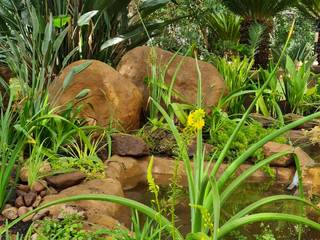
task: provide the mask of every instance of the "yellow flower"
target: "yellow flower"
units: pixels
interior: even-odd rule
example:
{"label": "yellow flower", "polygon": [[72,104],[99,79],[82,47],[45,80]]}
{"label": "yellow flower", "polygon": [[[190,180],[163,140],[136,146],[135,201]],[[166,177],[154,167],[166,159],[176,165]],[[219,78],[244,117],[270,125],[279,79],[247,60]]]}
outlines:
{"label": "yellow flower", "polygon": [[187,121],[187,126],[196,130],[200,130],[204,127],[205,123],[204,119],[205,115],[205,111],[202,109],[197,109],[189,114]]}

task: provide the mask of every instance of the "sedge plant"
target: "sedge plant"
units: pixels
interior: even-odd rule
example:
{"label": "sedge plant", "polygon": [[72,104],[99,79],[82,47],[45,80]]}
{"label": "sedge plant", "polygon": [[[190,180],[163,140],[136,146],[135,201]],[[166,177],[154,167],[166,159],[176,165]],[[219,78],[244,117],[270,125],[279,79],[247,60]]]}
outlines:
{"label": "sedge plant", "polygon": [[20,165],[20,160],[22,152],[26,142],[26,139],[21,132],[17,132],[15,128],[14,128],[16,116],[12,108],[12,100],[10,97],[9,103],[6,109],[0,108],[0,134],[1,132],[0,141],[0,210],[2,210],[5,204],[10,197],[12,190],[17,179],[12,176],[13,171],[19,169]]}

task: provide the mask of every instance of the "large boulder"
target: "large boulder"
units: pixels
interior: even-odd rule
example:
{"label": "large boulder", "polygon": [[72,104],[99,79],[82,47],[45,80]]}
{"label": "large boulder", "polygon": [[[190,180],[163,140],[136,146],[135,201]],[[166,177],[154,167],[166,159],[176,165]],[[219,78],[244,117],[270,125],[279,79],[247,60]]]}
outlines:
{"label": "large boulder", "polygon": [[[152,48],[145,46],[142,47],[138,47],[128,52],[121,60],[117,67],[118,72],[137,86],[143,95],[143,104],[146,110],[146,108],[149,96],[149,90],[145,83],[145,77],[151,77],[151,63],[155,62],[159,71],[163,71],[168,66],[165,76],[165,84],[170,85],[176,73],[176,78],[174,84],[174,90],[182,96],[175,100],[182,102],[192,104],[196,103],[198,83],[198,74],[196,60],[190,57],[181,56],[158,48],[154,48],[156,54],[152,54]],[[203,104],[207,107],[216,105],[222,95],[226,93],[226,84],[215,67],[208,63],[202,61],[198,61],[202,82],[202,88]],[[156,55],[156,57],[150,57]]]}
{"label": "large boulder", "polygon": [[[102,62],[95,60],[90,60],[91,64],[86,68],[73,76],[73,78],[69,85],[62,91],[66,77],[70,76],[70,71],[74,71],[75,68],[89,60],[81,60],[71,64],[65,68],[49,87],[50,102],[55,106],[65,106],[70,102],[77,106],[81,106],[81,116],[93,123],[103,126],[107,126],[110,122],[119,123],[118,127],[122,129],[129,130],[137,129],[140,124],[140,117],[142,106],[142,97],[136,86],[131,82],[126,79],[110,66]],[[87,92],[83,97],[78,95],[82,92]],[[91,91],[82,91],[88,89]]]}
{"label": "large boulder", "polygon": [[[71,208],[76,210],[87,218],[87,221],[91,223],[105,225],[98,220],[106,216],[108,216],[115,219],[124,224],[128,224],[129,220],[129,213],[130,213],[126,207],[110,202],[103,201],[87,200],[77,201],[53,206],[49,208],[50,215],[56,218],[66,213],[65,209]],[[58,194],[45,196],[43,204],[45,204],[62,198],[80,195],[93,194],[101,194],[118,196],[123,197],[124,195],[120,182],[114,179],[109,178],[105,179],[97,179],[86,182],[85,183],[68,188],[62,191]],[[106,227],[110,227],[106,221]]]}

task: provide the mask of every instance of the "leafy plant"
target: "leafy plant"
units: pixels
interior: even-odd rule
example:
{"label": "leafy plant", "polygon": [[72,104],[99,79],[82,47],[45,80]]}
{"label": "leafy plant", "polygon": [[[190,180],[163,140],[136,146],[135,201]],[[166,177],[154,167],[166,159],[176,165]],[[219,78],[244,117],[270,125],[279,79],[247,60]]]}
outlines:
{"label": "leafy plant", "polygon": [[[256,142],[260,139],[266,136],[275,130],[271,128],[267,129],[263,128],[260,123],[253,121],[254,122],[249,122],[245,125],[241,129],[236,136],[230,147],[225,160],[232,161],[242,154],[242,153],[248,149],[248,147]],[[227,141],[232,133],[236,127],[237,123],[235,120],[232,120],[227,117],[222,115],[220,120],[222,122],[215,128],[213,127],[209,127],[210,138],[208,142],[212,144],[216,147],[215,151],[215,156],[218,156],[221,152]],[[256,151],[251,157],[256,161],[264,160],[264,154],[262,148]],[[280,143],[286,143],[286,137],[279,137],[273,140]],[[212,119],[208,121],[217,121]]]}
{"label": "leafy plant", "polygon": [[307,88],[311,74],[310,68],[312,63],[310,62],[304,63],[299,67],[295,65],[295,64],[289,56],[287,56],[286,61],[286,75],[284,80],[285,86],[284,92],[287,100],[290,106],[292,111],[299,114],[303,114],[303,108],[302,106],[304,101],[304,97],[307,91]]}
{"label": "leafy plant", "polygon": [[229,114],[239,113],[238,114],[242,112],[244,107],[243,106],[245,98],[244,97],[245,94],[252,93],[252,91],[247,91],[247,87],[250,82],[250,78],[252,77],[251,69],[254,63],[253,59],[250,59],[246,57],[242,59],[239,57],[233,57],[230,62],[224,58],[219,58],[214,61],[214,63],[218,70],[225,80],[227,87],[228,87],[229,95],[221,99],[219,103],[220,108],[228,107]]}
{"label": "leafy plant", "polygon": [[[160,8],[164,7],[170,0],[150,0],[144,1],[138,6],[134,3],[130,9],[130,0],[115,1],[101,0],[68,1],[60,0],[38,1],[32,0],[20,1],[4,1],[0,3],[1,18],[0,35],[15,39],[20,38],[32,46],[31,42],[37,40],[33,37],[31,40],[28,34],[37,34],[49,20],[53,22],[55,28],[46,32],[46,40],[52,41],[52,36],[62,34],[66,38],[58,40],[63,47],[58,51],[56,56],[59,61],[51,63],[57,64],[58,71],[71,60],[74,61],[80,59],[90,59],[92,58],[117,63],[126,51],[147,41],[148,39],[147,35],[152,36],[159,33],[159,29],[172,22],[172,20],[157,22],[148,22],[145,29],[137,14],[138,9],[144,18]],[[36,47],[37,51],[41,51],[41,42],[36,42]],[[20,37],[13,33],[13,31],[25,33]],[[32,49],[28,48],[24,49],[32,56]],[[39,21],[37,25],[30,25],[30,18],[32,22]],[[43,60],[50,62],[50,57]],[[134,15],[129,18],[129,12]],[[99,50],[109,48],[103,52]],[[28,11],[33,8],[32,12]]]}
{"label": "leafy plant", "polygon": [[[319,28],[320,10],[320,5],[319,1],[315,0],[297,0],[297,5],[300,10],[307,16],[314,20],[316,22],[317,32],[319,35]],[[317,60],[319,64],[320,62],[320,55],[319,38],[317,43],[316,41],[315,48],[315,52],[317,56]]]}
{"label": "leafy plant", "polygon": [[265,29],[256,55],[255,56],[255,65],[265,68],[267,67],[269,61],[270,51],[270,34],[273,28],[273,24],[272,17],[295,3],[295,0],[271,0],[267,1],[261,0],[223,0],[222,3],[226,5],[232,12],[243,17],[240,30],[240,43],[247,44],[249,43],[249,30],[251,25],[256,22],[265,26]]}
{"label": "leafy plant", "polygon": [[89,135],[89,137],[85,136],[82,132],[79,139],[73,139],[67,146],[63,148],[65,153],[68,155],[71,155],[71,157],[60,157],[51,159],[50,162],[54,170],[58,171],[62,171],[76,169],[86,174],[88,179],[95,178],[102,178],[105,176],[104,169],[104,165],[101,159],[96,155],[100,148],[106,147],[105,145],[99,146],[101,142],[105,135],[96,136],[93,134]]}
{"label": "leafy plant", "polygon": [[26,139],[21,132],[17,131],[14,126],[16,122],[16,115],[13,111],[12,106],[12,99],[10,99],[9,104],[6,109],[0,108],[0,134],[1,132],[0,141],[0,198],[0,210],[2,210],[7,201],[11,195],[11,191],[14,187],[15,183],[17,179],[12,176],[13,171],[19,169],[20,165],[20,160],[26,141]]}
{"label": "leafy plant", "polygon": [[91,240],[100,240],[105,239],[103,236],[104,233],[98,230],[95,232],[91,232],[83,230],[83,221],[85,220],[78,215],[67,215],[64,219],[60,220],[50,219],[46,219],[40,222],[40,226],[34,229],[37,234],[37,239],[42,240],[68,240],[66,239],[82,240],[86,239]]}

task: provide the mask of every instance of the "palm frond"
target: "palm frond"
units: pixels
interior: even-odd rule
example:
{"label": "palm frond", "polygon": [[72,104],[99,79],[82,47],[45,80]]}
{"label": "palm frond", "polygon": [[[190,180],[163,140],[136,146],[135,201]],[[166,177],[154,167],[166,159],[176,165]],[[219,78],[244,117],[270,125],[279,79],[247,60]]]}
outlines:
{"label": "palm frond", "polygon": [[226,6],[232,11],[236,14],[237,14],[244,17],[250,17],[254,19],[262,19],[269,18],[275,15],[285,9],[289,6],[292,6],[295,2],[297,0],[222,0],[222,3]]}
{"label": "palm frond", "polygon": [[299,0],[298,3],[298,8],[304,13],[308,16],[314,19],[319,19],[320,17],[320,1],[318,0]]}

